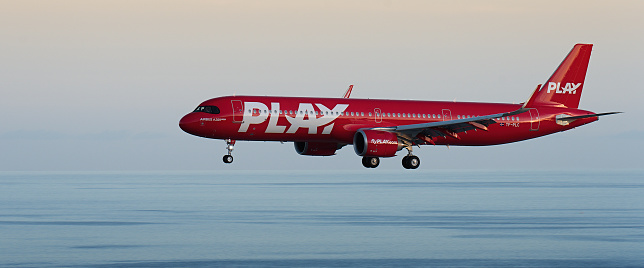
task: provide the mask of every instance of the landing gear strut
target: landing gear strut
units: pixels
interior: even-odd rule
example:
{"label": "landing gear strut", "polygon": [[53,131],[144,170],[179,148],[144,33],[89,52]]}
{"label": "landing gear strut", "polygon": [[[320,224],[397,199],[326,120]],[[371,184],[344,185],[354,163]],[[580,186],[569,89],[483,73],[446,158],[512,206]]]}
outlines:
{"label": "landing gear strut", "polygon": [[223,162],[227,164],[229,164],[233,162],[233,157],[231,154],[234,149],[235,140],[230,139],[226,139],[228,154],[224,156],[223,157]]}
{"label": "landing gear strut", "polygon": [[380,161],[378,157],[370,157],[366,156],[362,158],[362,163],[364,167],[369,168],[375,168],[378,166]]}
{"label": "landing gear strut", "polygon": [[419,167],[420,163],[420,159],[416,156],[412,154],[412,150],[411,147],[407,147],[408,153],[409,154],[402,158],[402,164],[405,169],[416,169]]}

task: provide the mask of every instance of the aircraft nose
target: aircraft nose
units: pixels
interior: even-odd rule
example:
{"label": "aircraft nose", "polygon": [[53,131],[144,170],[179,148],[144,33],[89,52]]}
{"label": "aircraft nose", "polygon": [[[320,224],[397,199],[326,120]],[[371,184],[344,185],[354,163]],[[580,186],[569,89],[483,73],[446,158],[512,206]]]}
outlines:
{"label": "aircraft nose", "polygon": [[184,116],[180,119],[179,126],[183,131],[188,133],[190,134],[197,135],[197,129],[199,125],[199,117],[191,113]]}

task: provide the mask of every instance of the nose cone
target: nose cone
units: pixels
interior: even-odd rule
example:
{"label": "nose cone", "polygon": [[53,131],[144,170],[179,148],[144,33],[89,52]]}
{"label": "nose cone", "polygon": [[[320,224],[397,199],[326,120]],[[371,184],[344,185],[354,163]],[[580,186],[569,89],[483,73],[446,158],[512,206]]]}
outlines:
{"label": "nose cone", "polygon": [[190,113],[181,118],[180,122],[179,123],[179,127],[184,131],[190,134],[199,136],[198,133],[199,128],[200,124],[198,115],[194,114],[195,113]]}

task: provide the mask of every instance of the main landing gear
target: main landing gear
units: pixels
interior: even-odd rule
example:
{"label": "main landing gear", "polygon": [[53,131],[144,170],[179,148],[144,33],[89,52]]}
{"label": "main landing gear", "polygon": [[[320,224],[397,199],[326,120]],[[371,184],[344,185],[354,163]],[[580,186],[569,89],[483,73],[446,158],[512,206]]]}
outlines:
{"label": "main landing gear", "polygon": [[412,154],[412,148],[413,147],[409,146],[405,148],[408,150],[408,154],[402,159],[402,164],[405,169],[416,169],[419,167],[420,163],[420,159],[416,156]]}
{"label": "main landing gear", "polygon": [[420,163],[420,161],[418,157],[414,155],[408,155],[404,157],[403,156],[402,163],[403,167],[407,169],[416,169],[419,167]]}
{"label": "main landing gear", "polygon": [[223,162],[227,164],[229,164],[233,162],[233,157],[231,154],[234,149],[235,140],[230,139],[226,139],[228,154],[224,156],[223,157]]}
{"label": "main landing gear", "polygon": [[[417,169],[420,165],[420,160],[417,156],[413,155],[410,148],[408,148],[409,152],[408,153],[402,160],[402,164],[405,169]],[[379,157],[364,156],[362,159],[362,163],[364,167],[369,168],[375,168],[379,165],[380,161]]]}
{"label": "main landing gear", "polygon": [[369,168],[375,168],[379,165],[380,161],[378,157],[370,157],[366,156],[362,158],[362,163],[364,167]]}

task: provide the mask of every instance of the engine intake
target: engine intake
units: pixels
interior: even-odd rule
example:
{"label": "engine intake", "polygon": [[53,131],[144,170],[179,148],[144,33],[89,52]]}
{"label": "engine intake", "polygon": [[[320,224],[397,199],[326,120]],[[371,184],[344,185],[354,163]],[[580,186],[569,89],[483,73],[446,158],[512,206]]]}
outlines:
{"label": "engine intake", "polygon": [[330,156],[335,154],[336,150],[342,147],[338,143],[316,142],[294,142],[295,149],[297,153],[301,155],[320,156]]}
{"label": "engine intake", "polygon": [[399,141],[397,135],[391,132],[372,130],[359,130],[354,136],[354,151],[360,156],[385,157],[391,157],[395,155],[395,153],[403,148],[403,143]]}

